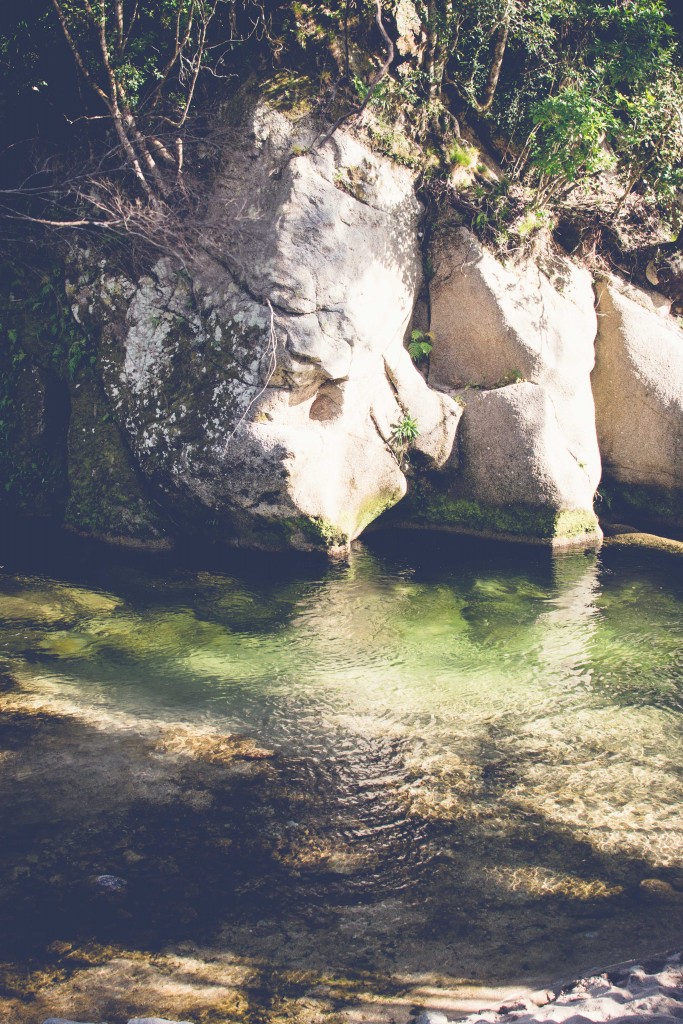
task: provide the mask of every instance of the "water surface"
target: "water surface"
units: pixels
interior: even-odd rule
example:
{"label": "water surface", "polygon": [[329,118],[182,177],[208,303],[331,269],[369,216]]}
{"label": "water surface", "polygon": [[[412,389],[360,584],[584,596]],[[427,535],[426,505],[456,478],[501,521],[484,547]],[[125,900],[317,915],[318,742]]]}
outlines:
{"label": "water surface", "polygon": [[[0,948],[6,967],[0,1019],[19,1020],[38,990],[41,1007],[89,1007],[86,978],[117,957],[181,956],[204,965],[218,961],[241,967],[221,1012],[243,1020],[307,1019],[372,1004],[375,1014],[406,1014],[412,1005],[464,1006],[488,987],[533,987],[583,970],[679,945],[683,915],[683,661],[682,582],[675,562],[635,552],[562,554],[395,534],[360,546],[348,563],[330,566],[248,558],[226,562],[117,559],[67,546],[6,556],[0,578],[0,668],[4,670],[0,724],[0,909],[6,917]],[[101,1000],[114,1024],[128,1012],[163,1011],[113,980]],[[219,1004],[189,985],[185,1011],[199,1021],[216,1021]],[[126,879],[123,895],[101,894],[94,879],[104,873]]]}

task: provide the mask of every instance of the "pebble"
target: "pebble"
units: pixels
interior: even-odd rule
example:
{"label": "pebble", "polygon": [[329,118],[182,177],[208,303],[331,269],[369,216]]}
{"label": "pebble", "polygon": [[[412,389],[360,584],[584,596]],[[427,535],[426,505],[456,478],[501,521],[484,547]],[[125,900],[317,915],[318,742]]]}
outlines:
{"label": "pebble", "polygon": [[133,1018],[128,1020],[127,1024],[191,1024],[191,1022],[185,1021],[171,1021],[165,1018],[151,1017],[147,1017],[143,1018]]}
{"label": "pebble", "polygon": [[47,1018],[42,1024],[89,1024],[89,1022],[78,1022],[61,1018]]}
{"label": "pebble", "polygon": [[420,1013],[416,1019],[415,1024],[449,1024],[447,1016],[439,1011],[426,1010]]}
{"label": "pebble", "polygon": [[671,884],[663,880],[655,878],[645,878],[640,883],[640,888],[649,894],[664,899],[679,900],[682,894],[676,890]]}
{"label": "pebble", "polygon": [[556,998],[557,994],[555,991],[547,989],[540,989],[532,992],[528,997],[528,1002],[532,1005],[538,1007],[544,1006],[552,1000]]}
{"label": "pebble", "polygon": [[[191,1022],[185,1021],[171,1021],[165,1018],[151,1017],[133,1018],[128,1021],[128,1024],[191,1024]],[[47,1018],[42,1024],[91,1024],[91,1022],[80,1022],[59,1018]],[[438,1024],[438,1022],[433,1023]]]}
{"label": "pebble", "polygon": [[108,874],[104,874],[94,878],[94,885],[100,892],[107,893],[120,893],[124,892],[127,886],[126,880],[117,876]]}

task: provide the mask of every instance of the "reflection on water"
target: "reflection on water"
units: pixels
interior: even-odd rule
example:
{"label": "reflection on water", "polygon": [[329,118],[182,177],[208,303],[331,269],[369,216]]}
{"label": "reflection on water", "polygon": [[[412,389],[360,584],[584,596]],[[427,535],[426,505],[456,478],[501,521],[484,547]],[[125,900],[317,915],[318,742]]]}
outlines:
{"label": "reflection on water", "polygon": [[[216,807],[239,824],[240,835],[225,839],[238,882],[204,865],[214,891],[199,917],[184,919],[186,898],[204,907],[201,878],[185,894],[175,858],[175,888],[157,882],[176,918],[161,915],[145,942],[196,938],[300,968],[323,957],[328,969],[377,971],[415,979],[437,969],[443,978],[521,983],[676,944],[683,918],[682,584],[670,562],[579,553],[559,555],[399,536],[358,550],[349,563],[300,573],[275,561],[219,571],[93,561],[50,567],[51,575],[28,575],[17,563],[0,574],[0,665],[19,682],[2,698],[10,712],[49,711],[97,731],[107,779],[79,799],[80,828],[94,830],[120,799],[107,789],[112,772],[133,773],[136,791],[119,788],[131,834],[130,806],[157,787],[165,816],[180,805],[200,816],[189,833],[174,817],[175,845],[186,841],[197,864],[216,840]],[[11,798],[24,784],[3,754],[12,824],[3,826],[3,842],[14,858],[31,857],[27,821],[50,832],[69,801],[69,773],[62,779],[56,755],[97,775],[97,758],[86,759],[87,734],[44,740],[54,770],[32,780],[53,799]],[[198,757],[215,767],[230,733],[249,738],[256,752],[241,763],[258,766],[230,805],[219,781],[166,777],[163,756]],[[155,857],[141,900],[163,874],[151,847],[104,865],[132,880]],[[293,939],[292,922],[316,918],[313,934]],[[59,937],[33,930],[32,945]]]}

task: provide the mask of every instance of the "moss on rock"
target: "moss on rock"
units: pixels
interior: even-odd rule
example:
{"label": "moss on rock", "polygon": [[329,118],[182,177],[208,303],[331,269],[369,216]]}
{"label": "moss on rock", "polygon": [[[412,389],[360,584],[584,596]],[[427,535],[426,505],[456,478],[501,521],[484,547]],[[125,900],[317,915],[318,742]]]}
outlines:
{"label": "moss on rock", "polygon": [[80,533],[135,547],[165,548],[171,545],[166,524],[143,493],[141,484],[133,468],[132,460],[123,443],[106,401],[90,369],[81,372],[72,394],[72,411],[68,443],[68,463],[69,495],[64,520],[65,524]]}
{"label": "moss on rock", "polygon": [[610,516],[634,521],[638,525],[674,526],[683,530],[683,488],[667,490],[662,488],[623,483],[608,477],[602,481],[599,492],[601,500],[600,510],[606,509]]}
{"label": "moss on rock", "polygon": [[683,558],[683,541],[662,537],[657,535],[629,530],[628,532],[620,533],[606,537],[604,544],[611,548],[638,548],[653,552],[656,552],[676,557]]}
{"label": "moss on rock", "polygon": [[591,510],[579,509],[560,510],[550,507],[526,505],[518,503],[498,506],[480,503],[471,499],[455,496],[427,486],[416,488],[389,518],[395,520],[397,525],[422,526],[488,537],[536,543],[557,544],[596,540],[601,537],[597,518]]}

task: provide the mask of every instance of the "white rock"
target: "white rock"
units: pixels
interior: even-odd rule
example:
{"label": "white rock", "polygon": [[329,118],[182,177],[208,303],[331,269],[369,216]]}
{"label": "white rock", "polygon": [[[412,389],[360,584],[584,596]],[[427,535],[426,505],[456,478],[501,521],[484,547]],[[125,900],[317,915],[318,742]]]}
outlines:
{"label": "white rock", "polygon": [[[683,334],[670,317],[662,317],[648,304],[646,295],[612,280],[598,284],[598,306],[599,328],[593,384],[596,407],[598,435],[607,476],[619,484],[679,492],[683,502]],[[679,511],[678,521],[683,523],[683,506]]]}
{"label": "white rock", "polygon": [[410,172],[373,153],[341,130],[329,144],[290,159],[293,146],[311,141],[278,113],[262,105],[253,112],[253,131],[228,150],[208,205],[205,236],[209,252],[198,251],[189,273],[166,258],[158,261],[148,276],[132,282],[133,291],[103,274],[93,286],[80,286],[78,310],[100,334],[102,376],[140,468],[175,521],[196,524],[203,514],[214,526],[214,537],[267,548],[342,548],[406,492],[405,467],[392,439],[394,425],[408,415],[417,419],[420,432],[417,449],[429,467],[443,466],[452,452],[459,411],[449,397],[430,390],[402,347],[423,273],[417,231],[420,212]]}
{"label": "white rock", "polygon": [[142,1018],[133,1018],[128,1020],[127,1024],[191,1024],[191,1022],[185,1021],[173,1021],[165,1018],[151,1017],[146,1017]]}
{"label": "white rock", "polygon": [[473,532],[506,533],[554,542],[599,541],[601,535],[592,506],[601,471],[590,376],[593,365],[596,322],[590,276],[562,259],[549,269],[553,278],[529,262],[515,269],[505,268],[464,228],[441,237],[435,252],[435,276],[431,284],[433,349],[430,359],[429,383],[457,395],[465,408],[459,434],[459,460],[451,459],[450,499],[486,507],[481,515],[473,508],[471,523],[465,518],[461,526]]}
{"label": "white rock", "polygon": [[415,1024],[448,1024],[448,1019],[446,1015],[440,1012],[431,1010],[427,1010],[420,1013],[415,1020]]}
{"label": "white rock", "polygon": [[49,1018],[42,1022],[45,1024],[87,1024],[87,1022],[78,1022],[61,1018]]}
{"label": "white rock", "polygon": [[583,465],[593,490],[597,487],[601,470],[590,376],[595,360],[594,348],[597,326],[591,278],[587,272],[560,258],[548,270],[553,280],[534,263],[525,263],[514,269],[504,267],[468,230],[459,228],[442,239],[435,255],[435,275],[431,285],[431,329],[435,339],[430,359],[429,384],[447,390],[474,385],[488,389],[520,377],[543,387],[553,405],[565,448]]}

